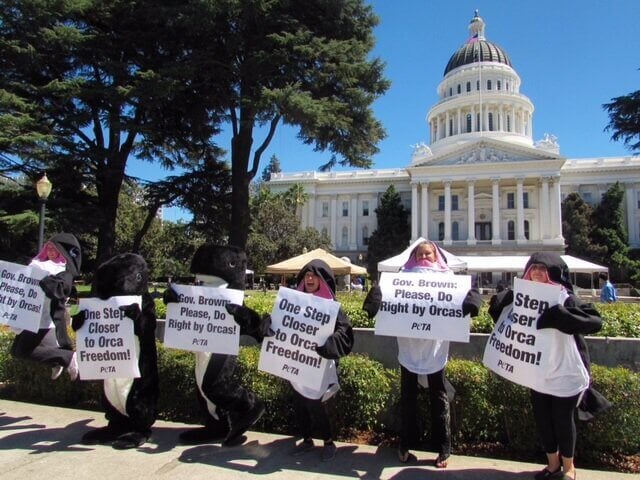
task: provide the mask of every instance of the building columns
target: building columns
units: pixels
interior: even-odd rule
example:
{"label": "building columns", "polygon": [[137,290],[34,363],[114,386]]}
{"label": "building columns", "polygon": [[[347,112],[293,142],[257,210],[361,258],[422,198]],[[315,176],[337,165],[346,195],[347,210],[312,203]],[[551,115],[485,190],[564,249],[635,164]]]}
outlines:
{"label": "building columns", "polygon": [[516,195],[516,243],[525,243],[526,241],[525,233],[524,228],[524,206],[523,183],[523,178],[517,178]]}
{"label": "building columns", "polygon": [[419,212],[418,189],[418,183],[411,183],[411,240],[412,242],[418,238],[418,224]]}
{"label": "building columns", "polygon": [[497,245],[501,244],[500,229],[500,204],[499,179],[492,179],[492,244]]}
{"label": "building columns", "polygon": [[467,245],[476,245],[475,230],[475,188],[474,181],[470,180],[467,185],[468,189],[468,224]]}
{"label": "building columns", "polygon": [[451,181],[445,181],[444,184],[445,208],[444,223],[444,245],[451,245],[452,242],[451,237]]}
{"label": "building columns", "polygon": [[429,193],[428,188],[429,184],[426,182],[421,184],[421,200],[420,204],[421,222],[421,236],[426,239],[430,238],[429,237]]}
{"label": "building columns", "polygon": [[353,195],[351,198],[350,212],[351,216],[351,225],[349,239],[349,250],[357,250],[358,244],[357,240],[358,238],[357,222],[358,214],[357,205],[358,207],[358,202],[357,195]]}

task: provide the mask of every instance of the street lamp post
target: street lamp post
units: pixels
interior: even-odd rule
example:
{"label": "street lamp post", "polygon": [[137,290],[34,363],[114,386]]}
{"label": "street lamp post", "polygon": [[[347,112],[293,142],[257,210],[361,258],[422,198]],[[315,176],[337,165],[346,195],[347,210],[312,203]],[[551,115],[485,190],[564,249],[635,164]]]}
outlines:
{"label": "street lamp post", "polygon": [[36,182],[36,189],[40,202],[39,229],[38,252],[42,249],[44,242],[44,229],[45,209],[45,205],[52,188],[52,183],[48,179],[45,172],[42,177]]}

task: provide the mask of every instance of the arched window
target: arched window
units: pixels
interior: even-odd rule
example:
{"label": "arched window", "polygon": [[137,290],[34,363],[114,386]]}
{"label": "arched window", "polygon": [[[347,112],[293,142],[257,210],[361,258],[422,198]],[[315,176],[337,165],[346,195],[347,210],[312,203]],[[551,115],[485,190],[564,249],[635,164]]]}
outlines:
{"label": "arched window", "polygon": [[509,115],[507,115],[506,119],[507,127],[507,129],[506,127],[507,132],[511,132],[511,119]]}
{"label": "arched window", "polygon": [[490,112],[488,115],[488,123],[489,123],[488,127],[489,131],[493,131],[494,130],[493,119],[493,113]]}
{"label": "arched window", "polygon": [[492,82],[491,80],[487,80],[487,90],[492,90]]}
{"label": "arched window", "polygon": [[476,82],[476,90],[480,90],[480,82],[478,79]]}
{"label": "arched window", "polygon": [[452,240],[459,240],[459,226],[458,222],[453,222],[452,225]]}
{"label": "arched window", "polygon": [[497,90],[501,90],[501,81],[499,80],[497,80]]}
{"label": "arched window", "polygon": [[471,82],[467,82],[466,85],[466,90],[467,92],[471,92]]}
{"label": "arched window", "polygon": [[510,240],[515,240],[515,223],[513,220],[509,220],[507,224],[507,239]]}
{"label": "arched window", "polygon": [[341,243],[343,247],[347,247],[348,243],[348,229],[346,226],[342,228],[342,236]]}
{"label": "arched window", "polygon": [[481,120],[480,113],[477,113],[476,116],[476,131],[480,131],[481,129]]}
{"label": "arched window", "polygon": [[[471,114],[467,114],[466,117],[466,131],[467,133],[472,131],[472,123],[471,125],[472,119]],[[639,202],[640,204],[640,201]]]}
{"label": "arched window", "polygon": [[451,86],[449,89],[449,96],[451,97],[453,95],[453,91]]}
{"label": "arched window", "polygon": [[461,92],[461,86],[459,83],[457,86],[457,94],[460,94]]}
{"label": "arched window", "polygon": [[527,240],[529,240],[530,236],[530,225],[528,220],[525,220],[524,223],[524,235]]}
{"label": "arched window", "polygon": [[442,222],[441,221],[438,225],[438,237],[439,241],[442,241],[444,238],[444,223]]}
{"label": "arched window", "polygon": [[450,119],[449,122],[449,136],[453,135],[454,134],[453,129],[453,119]]}

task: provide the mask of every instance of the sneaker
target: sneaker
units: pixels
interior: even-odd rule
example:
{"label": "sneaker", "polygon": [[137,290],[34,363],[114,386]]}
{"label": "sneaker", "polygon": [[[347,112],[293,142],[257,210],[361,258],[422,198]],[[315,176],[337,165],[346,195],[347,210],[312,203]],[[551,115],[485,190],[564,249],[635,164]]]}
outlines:
{"label": "sneaker", "polygon": [[52,367],[51,379],[54,380],[55,380],[60,377],[64,369],[64,367],[60,365],[56,365],[55,367]]}
{"label": "sneaker", "polygon": [[79,368],[78,366],[76,353],[74,352],[72,356],[69,364],[67,367],[67,371],[69,375],[71,381],[75,381],[78,378],[79,374]]}
{"label": "sneaker", "polygon": [[296,446],[292,451],[291,454],[293,456],[299,456],[304,454],[310,451],[315,447],[314,443],[312,439],[305,439],[297,445]]}
{"label": "sneaker", "polygon": [[223,444],[229,446],[236,444],[239,437],[243,436],[244,433],[260,419],[265,410],[264,402],[258,399],[257,399],[253,407],[242,416],[238,417],[233,416],[230,423],[230,430]]}
{"label": "sneaker", "polygon": [[331,443],[325,443],[322,452],[321,456],[321,460],[324,462],[332,460],[335,456],[336,454],[337,448],[334,442],[329,442]]}

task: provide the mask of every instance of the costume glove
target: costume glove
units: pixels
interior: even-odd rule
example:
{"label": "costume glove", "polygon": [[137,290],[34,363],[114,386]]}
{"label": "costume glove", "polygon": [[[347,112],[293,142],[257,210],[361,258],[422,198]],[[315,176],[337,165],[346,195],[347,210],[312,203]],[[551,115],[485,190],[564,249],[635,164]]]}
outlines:
{"label": "costume glove", "polygon": [[380,287],[376,285],[371,288],[368,293],[363,303],[362,310],[366,311],[369,317],[369,318],[373,318],[378,313],[381,303],[382,299],[382,295]]}

